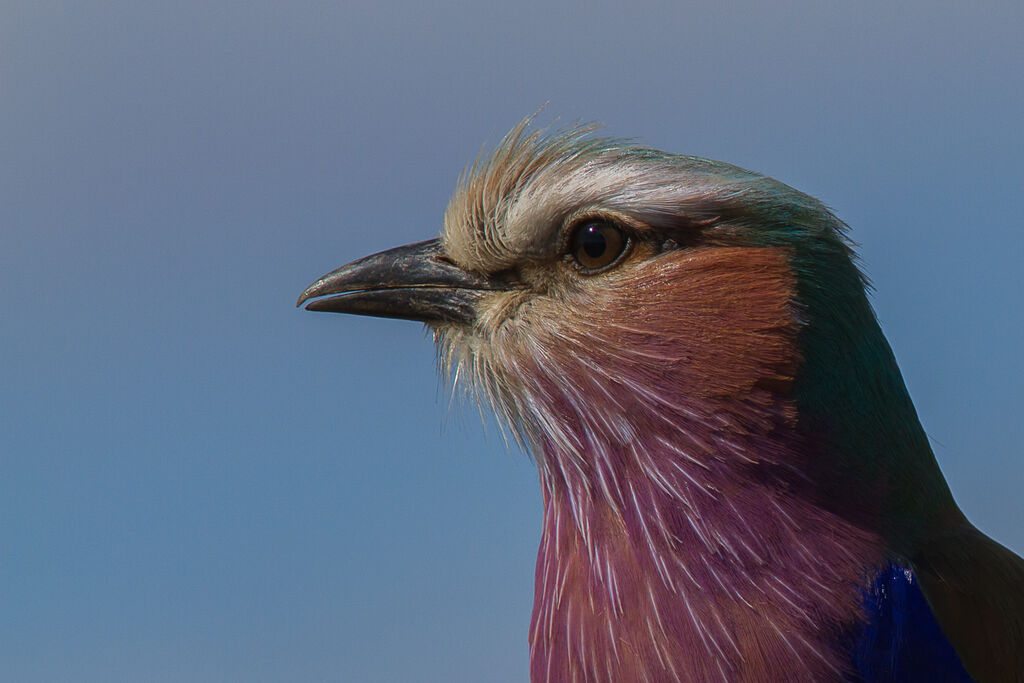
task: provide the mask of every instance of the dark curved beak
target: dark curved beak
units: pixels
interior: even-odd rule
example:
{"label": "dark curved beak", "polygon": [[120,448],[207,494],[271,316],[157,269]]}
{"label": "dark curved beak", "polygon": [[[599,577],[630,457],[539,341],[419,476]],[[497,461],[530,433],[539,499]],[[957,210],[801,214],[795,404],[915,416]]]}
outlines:
{"label": "dark curved beak", "polygon": [[345,313],[412,320],[428,323],[451,323],[472,324],[475,318],[475,304],[489,291],[506,288],[494,282],[460,268],[444,257],[438,238],[387,250],[356,260],[321,277],[299,296],[297,307],[307,301],[306,310]]}

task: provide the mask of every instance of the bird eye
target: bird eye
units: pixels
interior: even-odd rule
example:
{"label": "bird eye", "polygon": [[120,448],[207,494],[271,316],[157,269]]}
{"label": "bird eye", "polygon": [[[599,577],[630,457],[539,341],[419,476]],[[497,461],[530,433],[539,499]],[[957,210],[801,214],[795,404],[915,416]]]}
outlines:
{"label": "bird eye", "polygon": [[570,253],[573,258],[585,272],[597,272],[614,264],[622,255],[629,245],[629,239],[619,227],[609,222],[598,221],[584,223],[576,229],[572,237],[570,245]]}

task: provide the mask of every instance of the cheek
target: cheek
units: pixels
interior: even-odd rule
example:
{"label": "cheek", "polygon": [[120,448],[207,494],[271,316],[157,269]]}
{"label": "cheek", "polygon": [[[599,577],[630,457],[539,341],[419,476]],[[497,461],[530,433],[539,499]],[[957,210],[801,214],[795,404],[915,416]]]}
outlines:
{"label": "cheek", "polygon": [[584,358],[607,373],[651,386],[684,390],[686,394],[722,398],[764,389],[778,393],[787,391],[800,361],[797,340],[799,328],[795,300],[795,282],[785,250],[761,248],[705,248],[671,252],[619,270],[602,282],[594,279],[593,286],[542,317],[550,323],[544,344],[559,366],[571,368]]}

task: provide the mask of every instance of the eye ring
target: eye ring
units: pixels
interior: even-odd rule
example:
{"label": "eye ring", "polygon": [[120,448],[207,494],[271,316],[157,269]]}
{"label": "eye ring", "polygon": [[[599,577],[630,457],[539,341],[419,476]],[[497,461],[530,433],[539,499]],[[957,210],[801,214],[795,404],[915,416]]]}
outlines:
{"label": "eye ring", "polygon": [[572,232],[569,241],[567,254],[582,273],[593,274],[609,269],[621,261],[633,243],[628,233],[611,221],[596,219],[581,222]]}

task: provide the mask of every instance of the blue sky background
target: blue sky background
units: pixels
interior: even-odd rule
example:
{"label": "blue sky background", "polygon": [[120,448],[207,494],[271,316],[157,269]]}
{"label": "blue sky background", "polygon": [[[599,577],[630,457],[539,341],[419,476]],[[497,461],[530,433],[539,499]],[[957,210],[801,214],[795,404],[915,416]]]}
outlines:
{"label": "blue sky background", "polygon": [[293,300],[314,277],[365,253],[435,235],[459,170],[522,117],[547,102],[542,121],[602,120],[607,131],[665,149],[718,158],[764,172],[820,197],[850,224],[877,292],[873,301],[960,505],[981,528],[1020,553],[1024,550],[1022,391],[1024,216],[1024,57],[1021,2],[633,2],[628,10],[603,3],[181,2],[4,0],[0,5],[0,679],[23,681],[523,681],[527,670],[526,640],[540,511],[534,467],[468,406],[451,408],[435,377],[432,347],[417,324],[298,312]]}

